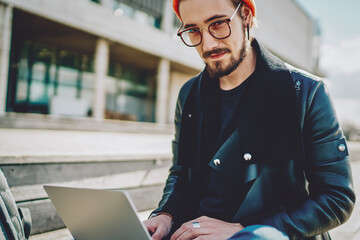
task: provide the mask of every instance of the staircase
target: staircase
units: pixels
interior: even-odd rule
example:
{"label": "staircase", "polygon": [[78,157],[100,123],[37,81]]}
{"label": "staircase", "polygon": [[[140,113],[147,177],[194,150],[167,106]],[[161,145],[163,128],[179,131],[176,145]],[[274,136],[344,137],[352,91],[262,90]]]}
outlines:
{"label": "staircase", "polygon": [[[0,166],[8,181],[12,193],[19,207],[26,207],[30,209],[33,223],[31,235],[33,240],[48,239],[60,239],[58,234],[69,235],[55,230],[65,228],[64,224],[58,215],[43,189],[44,184],[106,189],[122,189],[127,191],[133,200],[138,211],[145,213],[144,218],[150,210],[156,207],[160,199],[171,162],[171,142],[173,135],[171,126],[131,122],[127,123],[118,121],[119,127],[114,120],[107,124],[103,122],[103,132],[99,122],[86,121],[86,119],[75,120],[53,119],[42,116],[33,115],[26,121],[26,116],[20,116],[11,121],[12,116],[5,119],[0,117]],[[57,237],[49,237],[50,232],[57,233]],[[75,122],[70,130],[71,121]]]}

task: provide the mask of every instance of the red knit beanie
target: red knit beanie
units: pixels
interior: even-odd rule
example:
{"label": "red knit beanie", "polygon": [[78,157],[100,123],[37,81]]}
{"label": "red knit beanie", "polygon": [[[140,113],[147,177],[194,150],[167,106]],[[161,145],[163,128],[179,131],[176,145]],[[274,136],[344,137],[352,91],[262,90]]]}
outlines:
{"label": "red knit beanie", "polygon": [[[241,0],[251,9],[253,17],[255,17],[256,10],[255,1],[256,0]],[[174,11],[180,20],[181,20],[180,14],[179,11],[179,1],[181,0],[173,0],[173,7]]]}

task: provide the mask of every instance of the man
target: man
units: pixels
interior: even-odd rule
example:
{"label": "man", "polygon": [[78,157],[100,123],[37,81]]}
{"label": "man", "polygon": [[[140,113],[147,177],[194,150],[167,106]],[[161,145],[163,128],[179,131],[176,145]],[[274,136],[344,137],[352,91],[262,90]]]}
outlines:
{"label": "man", "polygon": [[266,225],[285,233],[291,239],[330,239],[327,231],[346,221],[352,212],[355,200],[346,143],[339,125],[330,99],[321,80],[286,64],[274,56],[250,36],[250,29],[253,25],[256,12],[254,0],[174,0],[174,10],[183,23],[178,34],[186,45],[195,48],[206,64],[204,71],[186,83],[179,93],[175,118],[176,135],[173,144],[173,163],[159,206],[145,223],[155,240],[168,236],[171,240],[204,239],[227,239],[248,225]]}

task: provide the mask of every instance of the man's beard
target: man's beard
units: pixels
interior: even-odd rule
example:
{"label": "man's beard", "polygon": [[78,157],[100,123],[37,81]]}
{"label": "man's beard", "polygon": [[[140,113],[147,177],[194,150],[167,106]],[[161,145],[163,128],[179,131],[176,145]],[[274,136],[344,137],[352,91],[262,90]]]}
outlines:
{"label": "man's beard", "polygon": [[[233,56],[231,56],[230,61],[226,66],[222,66],[223,63],[221,61],[217,61],[211,65],[205,62],[206,66],[206,69],[211,77],[214,78],[222,78],[220,77],[226,76],[232,73],[239,65],[244,59],[248,53],[248,42],[245,38],[245,33],[244,36],[243,43],[240,50],[239,56],[237,59]],[[218,53],[227,52],[231,53],[231,51],[227,48],[218,48],[208,52],[204,52],[203,56],[205,59],[211,55],[211,54]]]}

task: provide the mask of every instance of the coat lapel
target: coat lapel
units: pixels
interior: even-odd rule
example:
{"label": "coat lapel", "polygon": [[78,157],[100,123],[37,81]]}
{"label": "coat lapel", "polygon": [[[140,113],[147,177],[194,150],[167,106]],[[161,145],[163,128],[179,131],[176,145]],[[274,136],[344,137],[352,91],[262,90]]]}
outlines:
{"label": "coat lapel", "polygon": [[[209,163],[209,166],[231,180],[235,183],[240,184],[245,184],[256,179],[259,174],[259,170],[256,163],[253,159],[245,160],[250,155],[245,155],[251,153],[245,151],[240,147],[243,145],[241,141],[238,127],[235,130],[226,141],[220,148],[216,153]],[[250,157],[253,158],[253,156]]]}

